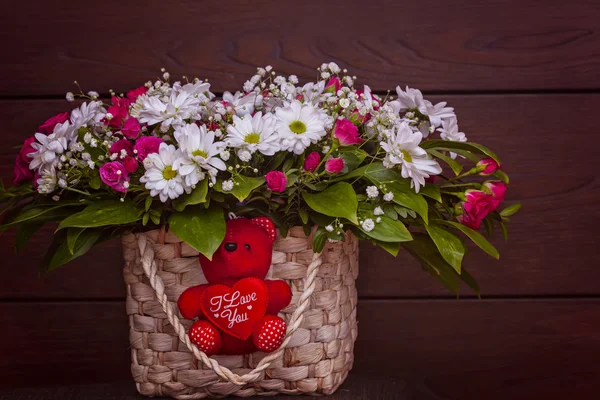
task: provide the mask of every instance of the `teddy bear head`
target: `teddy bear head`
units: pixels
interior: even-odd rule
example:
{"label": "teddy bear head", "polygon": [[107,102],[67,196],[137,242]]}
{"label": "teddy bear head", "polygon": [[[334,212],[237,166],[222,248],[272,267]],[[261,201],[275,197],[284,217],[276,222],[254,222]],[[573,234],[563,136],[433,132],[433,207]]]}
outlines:
{"label": "teddy bear head", "polygon": [[273,243],[276,236],[275,226],[271,220],[265,217],[251,219],[239,218],[231,219],[226,222],[226,236],[211,260],[200,254],[200,265],[209,284],[218,284],[231,285],[242,278],[249,277],[264,279],[271,265]]}

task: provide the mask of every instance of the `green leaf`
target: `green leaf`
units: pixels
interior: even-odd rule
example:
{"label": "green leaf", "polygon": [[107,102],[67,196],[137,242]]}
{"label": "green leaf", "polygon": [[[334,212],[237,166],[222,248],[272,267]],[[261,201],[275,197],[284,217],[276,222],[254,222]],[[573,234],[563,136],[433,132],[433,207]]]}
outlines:
{"label": "green leaf", "polygon": [[433,199],[441,203],[442,201],[440,188],[437,185],[428,183],[424,186],[421,187],[420,193],[423,195]]}
{"label": "green leaf", "polygon": [[443,258],[449,264],[460,274],[461,272],[461,265],[465,252],[465,248],[460,238],[448,231],[438,225],[429,224],[425,227],[427,231]]}
{"label": "green leaf", "polygon": [[452,267],[446,262],[429,236],[421,233],[415,233],[413,241],[402,243],[402,246],[419,261],[423,269],[439,280],[448,289],[457,295],[459,292],[460,277]]}
{"label": "green leaf", "polygon": [[69,251],[70,254],[73,255],[76,242],[80,235],[84,232],[85,228],[68,228],[67,231],[67,247]]}
{"label": "green leaf", "polygon": [[133,201],[127,199],[122,202],[118,200],[104,200],[98,201],[89,205],[83,210],[64,219],[60,224],[57,231],[68,227],[74,227],[85,228],[106,226],[113,225],[124,225],[136,222],[141,219],[142,210],[138,209]]}
{"label": "green leaf", "polygon": [[[23,223],[27,221],[33,221],[41,219],[48,220],[52,218],[57,216],[64,215],[67,211],[61,209],[70,205],[74,205],[72,202],[71,204],[67,204],[55,206],[42,206],[44,205],[37,206],[27,207],[13,217],[9,218],[7,222],[2,227],[7,227],[12,226]],[[82,205],[79,203],[75,203],[75,205]]]}
{"label": "green leaf", "polygon": [[501,162],[496,154],[491,150],[484,146],[471,142],[458,142],[442,140],[429,140],[421,143],[420,145],[423,149],[427,150],[432,149],[452,151],[459,150],[465,150],[474,153],[484,155],[493,159],[499,164],[501,164]]}
{"label": "green leaf", "polygon": [[394,207],[394,205],[390,204],[384,204],[383,209],[385,215],[393,220],[397,220],[398,218],[398,214]]}
{"label": "green leaf", "polygon": [[153,200],[153,197],[149,195],[150,196],[146,196],[144,209],[147,213],[150,208],[152,204]]}
{"label": "green leaf", "polygon": [[232,178],[234,185],[233,189],[230,191],[224,191],[222,188],[222,181],[218,181],[214,187],[216,191],[226,194],[233,194],[240,202],[245,200],[250,194],[253,190],[261,186],[265,181],[265,177],[248,177],[240,175]]}
{"label": "green leaf", "polygon": [[506,184],[509,184],[509,178],[507,174],[501,170],[496,170],[493,175],[500,179],[500,180]]}
{"label": "green leaf", "polygon": [[101,185],[101,181],[100,176],[97,170],[92,170],[91,175],[89,180],[89,184],[91,188],[97,190],[99,189]]}
{"label": "green leaf", "polygon": [[308,212],[306,209],[302,208],[300,209],[299,210],[299,215],[303,224],[307,224],[308,222],[309,217]]}
{"label": "green leaf", "polygon": [[24,249],[26,245],[34,234],[45,224],[45,221],[38,222],[37,220],[33,222],[27,223],[21,225],[15,236],[15,247],[18,254]]}
{"label": "green leaf", "polygon": [[481,292],[480,288],[478,284],[471,274],[464,268],[463,267],[460,277],[463,282],[464,282],[474,291],[478,298],[481,298]]}
{"label": "green leaf", "polygon": [[319,193],[312,194],[303,192],[302,195],[308,206],[313,210],[317,212],[328,216],[335,217],[345,218],[355,224],[358,224],[356,212],[358,207],[358,203],[354,189],[349,183],[344,182],[340,182]]}
{"label": "green leaf", "polygon": [[321,253],[325,245],[327,238],[327,233],[324,229],[320,228],[314,233],[316,234],[313,236],[312,245],[312,249],[314,253]]}
{"label": "green leaf", "polygon": [[180,197],[173,201],[173,205],[176,211],[183,211],[187,205],[193,205],[200,204],[206,202],[208,191],[208,179],[204,179],[203,181],[199,182],[190,194]]}
{"label": "green leaf", "polygon": [[357,148],[353,146],[349,147],[338,148],[339,157],[344,160],[344,167],[340,174],[346,174],[354,170],[364,161],[368,154],[368,153],[361,149]]}
{"label": "green leaf", "polygon": [[501,216],[503,217],[507,217],[511,216],[515,214],[521,209],[522,205],[523,204],[514,204],[512,205],[507,207],[503,209],[500,213]]}
{"label": "green leaf", "polygon": [[456,176],[460,175],[463,169],[463,166],[455,160],[448,156],[438,151],[433,149],[429,149],[427,152],[434,157],[439,159],[443,161],[450,166],[450,167]]}
{"label": "green leaf", "polygon": [[384,242],[375,240],[374,243],[395,257],[397,256],[401,247],[401,243],[399,242],[394,243],[390,242]]}
{"label": "green leaf", "polygon": [[173,213],[168,220],[171,231],[180,239],[185,242],[205,256],[210,259],[222,242],[225,236],[226,230],[225,219],[223,209],[217,206],[212,206],[207,209],[201,206],[191,206],[180,212]]}
{"label": "green leaf", "polygon": [[144,213],[142,219],[142,225],[145,226],[146,226],[149,220],[150,216],[150,214],[148,213]]}
{"label": "green leaf", "polygon": [[505,241],[508,241],[508,231],[506,225],[502,220],[500,223],[500,224],[503,235]]}
{"label": "green leaf", "polygon": [[85,229],[79,236],[74,244],[72,254],[69,250],[66,239],[64,241],[64,234],[56,235],[55,237],[59,242],[57,247],[54,242],[51,246],[50,252],[45,259],[44,266],[47,271],[51,271],[62,265],[63,265],[84,254],[95,245],[102,234],[101,229]]}
{"label": "green leaf", "polygon": [[266,170],[270,171],[275,170],[282,164],[285,159],[290,153],[286,151],[281,151],[276,154],[271,158],[267,164]]}
{"label": "green leaf", "polygon": [[454,227],[462,232],[474,242],[478,247],[491,256],[497,259],[499,258],[499,254],[496,248],[482,235],[478,232],[462,224],[453,221],[439,220],[435,220],[436,223],[444,224],[450,226]]}
{"label": "green leaf", "polygon": [[402,222],[398,220],[394,220],[384,215],[376,217],[370,209],[361,209],[360,215],[362,219],[370,218],[375,222],[377,218],[381,218],[381,222],[375,224],[374,230],[368,231],[363,229],[362,225],[357,226],[363,233],[372,238],[384,242],[403,242],[412,240],[412,237],[410,233]]}
{"label": "green leaf", "polygon": [[428,204],[421,194],[418,194],[411,188],[408,180],[401,177],[396,170],[385,168],[381,162],[375,162],[371,164],[360,168],[340,178],[336,178],[335,180],[364,177],[377,186],[385,185],[388,191],[391,191],[394,195],[393,202],[415,211],[422,217],[426,224],[428,223]]}

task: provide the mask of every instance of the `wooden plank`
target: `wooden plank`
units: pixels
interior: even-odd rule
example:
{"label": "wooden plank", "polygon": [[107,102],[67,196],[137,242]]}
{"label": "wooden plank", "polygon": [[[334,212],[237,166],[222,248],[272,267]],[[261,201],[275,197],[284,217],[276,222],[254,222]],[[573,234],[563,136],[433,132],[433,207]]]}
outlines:
{"label": "wooden plank", "polygon": [[[454,3],[426,0],[411,4],[403,2],[343,0],[297,2],[291,7],[285,2],[232,0],[227,2],[180,1],[166,11],[161,1],[125,1],[106,7],[104,3],[92,2],[64,7],[56,2],[25,0],[10,3],[0,17],[3,62],[0,66],[0,93],[7,95],[61,94],[73,89],[73,80],[78,79],[86,89],[107,93],[109,89],[124,91],[158,75],[161,67],[167,68],[175,78],[184,75],[211,79],[216,90],[233,90],[253,74],[255,66],[271,64],[283,73],[297,75],[303,79],[314,79],[317,67],[324,61],[334,60],[377,90],[385,90],[408,84],[430,91],[572,89],[600,88],[600,62],[597,56],[600,39],[597,24],[600,19],[600,4],[595,0],[578,0],[574,2],[555,0],[519,2],[466,0],[458,7]],[[136,18],[142,10],[145,18]]]}
{"label": "wooden plank", "polygon": [[[491,400],[543,398],[551,399],[580,398],[594,390],[600,374],[597,364],[597,355],[600,351],[600,301],[596,299],[576,300],[464,300],[394,301],[374,300],[360,301],[358,316],[360,323],[354,369],[350,378],[365,376],[397,382],[397,390],[412,399],[487,399]],[[31,303],[0,304],[0,313],[7,323],[0,362],[0,387],[68,385],[129,379],[129,355],[124,304],[119,302]]]}
{"label": "wooden plank", "polygon": [[[509,242],[505,244],[498,234],[494,241],[501,253],[501,261],[495,261],[474,248],[466,265],[482,284],[484,296],[568,294],[599,294],[600,269],[596,268],[596,230],[600,220],[597,204],[600,200],[600,188],[594,172],[600,168],[600,157],[588,156],[590,143],[596,143],[600,138],[596,125],[596,111],[600,106],[600,95],[494,96],[456,96],[444,96],[457,110],[462,127],[471,140],[484,143],[497,151],[513,181],[508,192],[508,201],[524,203],[523,211],[515,216],[511,225]],[[124,295],[121,274],[121,256],[118,242],[106,243],[102,248],[47,277],[40,281],[35,268],[49,243],[51,230],[47,230],[34,237],[25,257],[15,256],[12,247],[15,237],[9,232],[0,244],[0,250],[11,270],[3,276],[4,288],[0,298],[120,298]],[[376,297],[449,296],[448,292],[425,272],[405,253],[396,259],[368,244],[361,246],[361,271],[358,283],[360,296]],[[66,101],[0,101],[0,177],[10,180],[16,146],[47,117],[66,108]],[[565,114],[577,109],[577,123],[566,122]]]}

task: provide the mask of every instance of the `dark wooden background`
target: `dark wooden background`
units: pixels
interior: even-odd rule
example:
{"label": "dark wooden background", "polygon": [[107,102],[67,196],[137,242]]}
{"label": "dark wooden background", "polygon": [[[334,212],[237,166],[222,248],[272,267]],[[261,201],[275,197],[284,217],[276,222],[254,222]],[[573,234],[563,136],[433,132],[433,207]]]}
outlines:
{"label": "dark wooden background", "polygon": [[[122,92],[157,76],[163,66],[174,76],[209,77],[216,92],[240,87],[258,65],[272,64],[276,70],[311,80],[322,61],[336,61],[378,92],[406,85],[422,89],[432,101],[446,100],[456,109],[461,127],[471,139],[496,149],[512,179],[507,201],[523,203],[523,210],[511,222],[509,242],[494,238],[502,258],[497,262],[474,250],[467,264],[483,288],[483,300],[473,299],[468,291],[457,301],[405,254],[393,258],[365,244],[361,248],[359,338],[356,347],[356,375],[402,382],[402,392],[412,399],[553,399],[584,398],[597,388],[600,375],[600,264],[596,259],[600,221],[599,145],[600,81],[600,3],[596,0],[488,1],[292,1],[147,1],[94,2],[21,0],[4,4],[0,18],[0,178],[11,180],[16,147],[48,117],[71,107],[63,98],[76,78],[86,90]],[[129,356],[119,242],[108,242],[84,257],[50,275],[39,277],[36,267],[50,241],[51,229],[36,236],[24,255],[13,252],[14,232],[2,235],[0,293],[0,387],[45,386],[121,380],[129,377]]]}

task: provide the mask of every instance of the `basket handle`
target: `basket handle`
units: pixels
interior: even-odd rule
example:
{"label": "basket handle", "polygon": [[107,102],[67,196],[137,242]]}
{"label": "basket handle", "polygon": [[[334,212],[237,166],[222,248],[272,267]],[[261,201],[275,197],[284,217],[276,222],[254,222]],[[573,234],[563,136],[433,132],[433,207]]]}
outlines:
{"label": "basket handle", "polygon": [[217,360],[209,357],[190,341],[186,329],[182,324],[177,316],[173,306],[168,300],[164,290],[164,282],[157,274],[157,267],[154,257],[154,251],[151,245],[148,245],[148,238],[146,234],[140,232],[137,236],[138,246],[140,251],[142,267],[154,290],[157,298],[179,338],[197,358],[214,371],[218,376],[227,381],[241,386],[259,380],[263,371],[269,367],[273,361],[279,357],[293,334],[302,324],[304,311],[309,307],[309,299],[315,288],[315,278],[322,262],[321,253],[315,253],[307,271],[305,289],[298,302],[297,307],[291,316],[283,342],[277,350],[269,354],[260,361],[255,369],[241,376],[220,365]]}

